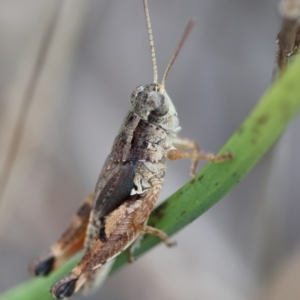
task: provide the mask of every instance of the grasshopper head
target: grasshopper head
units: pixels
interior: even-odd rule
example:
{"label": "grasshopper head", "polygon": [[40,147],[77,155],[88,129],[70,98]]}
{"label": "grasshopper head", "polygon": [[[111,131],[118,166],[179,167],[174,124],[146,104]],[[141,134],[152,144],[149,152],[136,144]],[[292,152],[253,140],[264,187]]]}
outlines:
{"label": "grasshopper head", "polygon": [[131,110],[141,118],[149,122],[159,126],[171,134],[176,134],[180,129],[178,117],[176,110],[170,98],[165,89],[165,82],[170,69],[174,62],[184,42],[196,21],[192,20],[188,23],[177,47],[164,73],[161,84],[158,83],[158,76],[155,51],[150,18],[147,0],[143,0],[144,5],[144,9],[149,40],[152,63],[154,79],[152,84],[138,86],[131,94],[131,103],[132,105]]}
{"label": "grasshopper head", "polygon": [[132,92],[131,97],[131,110],[143,119],[155,124],[170,132],[177,131],[179,127],[179,122],[176,110],[169,96],[164,88],[159,84],[152,84],[139,86]]}

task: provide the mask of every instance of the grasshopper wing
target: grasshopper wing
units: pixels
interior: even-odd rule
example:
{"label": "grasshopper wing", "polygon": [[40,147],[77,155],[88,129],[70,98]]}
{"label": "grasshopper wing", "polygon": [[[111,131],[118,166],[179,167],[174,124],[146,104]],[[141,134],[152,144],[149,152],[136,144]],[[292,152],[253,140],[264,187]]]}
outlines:
{"label": "grasshopper wing", "polygon": [[124,202],[129,197],[134,186],[133,180],[135,175],[136,163],[132,162],[112,162],[109,156],[101,172],[98,180],[96,186],[93,207],[93,212],[97,217],[99,219],[106,216],[114,210]]}

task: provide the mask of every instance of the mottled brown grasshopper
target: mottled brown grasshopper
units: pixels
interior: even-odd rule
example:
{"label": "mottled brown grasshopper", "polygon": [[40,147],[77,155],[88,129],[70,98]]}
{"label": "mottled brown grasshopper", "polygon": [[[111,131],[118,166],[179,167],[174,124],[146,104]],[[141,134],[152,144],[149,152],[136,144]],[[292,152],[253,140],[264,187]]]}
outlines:
{"label": "mottled brown grasshopper", "polygon": [[[161,84],[158,83],[158,78],[154,45],[148,9],[147,0],[143,0],[150,45],[154,77],[154,83],[139,86],[131,93],[131,108],[127,114],[113,145],[112,149],[102,169],[94,192],[87,197],[64,234],[51,248],[49,253],[33,263],[30,268],[35,275],[46,275],[58,267],[68,258],[83,248],[85,252],[80,262],[69,274],[54,284],[50,290],[55,298],[66,298],[71,296],[82,288],[87,289],[93,287],[105,271],[109,270],[109,266],[112,259],[127,248],[142,235],[146,233],[158,236],[168,247],[173,245],[163,231],[146,225],[148,218],[154,207],[163,184],[166,168],[166,159],[176,160],[189,157],[192,161],[190,172],[194,176],[198,160],[202,159],[215,162],[220,162],[231,158],[231,154],[216,156],[212,154],[202,154],[196,142],[176,136],[180,130],[179,121],[176,110],[165,89],[165,81],[168,73],[179,51],[193,26],[194,21],[190,21],[187,26],[177,48],[166,69]],[[187,152],[178,149],[189,150]]]}

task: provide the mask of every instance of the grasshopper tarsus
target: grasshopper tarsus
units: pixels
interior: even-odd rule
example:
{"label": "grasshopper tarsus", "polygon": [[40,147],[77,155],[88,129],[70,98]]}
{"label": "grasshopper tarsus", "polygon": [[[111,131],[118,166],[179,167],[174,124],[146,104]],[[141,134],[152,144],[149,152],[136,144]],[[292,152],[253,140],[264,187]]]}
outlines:
{"label": "grasshopper tarsus", "polygon": [[29,272],[34,275],[37,276],[44,276],[48,275],[52,270],[53,272],[55,261],[55,257],[51,254],[53,253],[50,253],[44,257],[42,257],[36,261],[33,262],[29,267]]}
{"label": "grasshopper tarsus", "polygon": [[68,298],[74,294],[76,286],[77,280],[77,278],[67,278],[67,277],[53,285],[50,290],[54,298],[55,297],[57,299],[63,299]]}

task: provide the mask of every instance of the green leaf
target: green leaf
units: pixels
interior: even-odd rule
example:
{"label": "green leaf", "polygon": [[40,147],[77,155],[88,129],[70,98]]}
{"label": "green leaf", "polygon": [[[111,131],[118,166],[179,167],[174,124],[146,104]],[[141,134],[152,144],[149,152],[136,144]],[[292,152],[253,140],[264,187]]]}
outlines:
{"label": "green leaf", "polygon": [[[197,218],[215,204],[247,174],[255,164],[274,143],[292,119],[300,111],[300,56],[280,79],[271,86],[254,109],[221,150],[220,154],[230,151],[234,154],[234,160],[218,164],[210,163],[196,176],[158,207],[154,211],[149,220],[149,224],[163,230],[171,235],[177,232]],[[1,295],[0,300],[37,300],[53,299],[48,290],[54,281],[68,272],[78,261],[78,257],[72,259],[52,275],[46,278],[33,279]],[[141,247],[136,251],[135,256],[139,257],[160,242],[155,236],[146,236],[141,243]],[[112,272],[116,271],[127,263],[127,256],[124,252],[116,260]]]}

